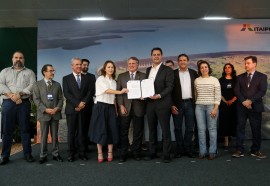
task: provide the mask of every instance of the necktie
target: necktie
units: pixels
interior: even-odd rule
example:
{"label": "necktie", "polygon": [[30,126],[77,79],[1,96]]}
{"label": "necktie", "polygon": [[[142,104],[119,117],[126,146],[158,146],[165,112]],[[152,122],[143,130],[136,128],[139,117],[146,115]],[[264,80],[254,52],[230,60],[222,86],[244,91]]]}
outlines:
{"label": "necktie", "polygon": [[131,77],[130,75],[132,81],[133,79],[134,81],[134,73],[131,73]]}
{"label": "necktie", "polygon": [[51,81],[46,82],[48,83],[48,90],[51,90],[52,89],[52,85]]}
{"label": "necktie", "polygon": [[80,75],[78,74],[77,74],[77,79],[76,79],[79,89],[81,85]]}
{"label": "necktie", "polygon": [[250,86],[251,78],[251,73],[249,73],[247,78],[248,80],[248,88]]}

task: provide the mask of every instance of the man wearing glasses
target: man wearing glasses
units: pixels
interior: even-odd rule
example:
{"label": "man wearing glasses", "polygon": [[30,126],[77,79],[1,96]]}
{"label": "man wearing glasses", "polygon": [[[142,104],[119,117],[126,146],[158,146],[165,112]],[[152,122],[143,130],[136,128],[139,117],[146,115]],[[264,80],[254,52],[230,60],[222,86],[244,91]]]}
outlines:
{"label": "man wearing glasses", "polygon": [[33,100],[37,107],[37,118],[40,123],[41,128],[41,148],[39,164],[44,164],[47,160],[47,139],[49,131],[50,130],[52,138],[52,150],[53,160],[60,162],[64,161],[59,154],[58,135],[59,120],[62,118],[61,112],[63,104],[63,95],[61,85],[57,82],[53,80],[55,71],[52,65],[47,64],[42,67],[41,73],[45,78],[35,83],[33,87]]}

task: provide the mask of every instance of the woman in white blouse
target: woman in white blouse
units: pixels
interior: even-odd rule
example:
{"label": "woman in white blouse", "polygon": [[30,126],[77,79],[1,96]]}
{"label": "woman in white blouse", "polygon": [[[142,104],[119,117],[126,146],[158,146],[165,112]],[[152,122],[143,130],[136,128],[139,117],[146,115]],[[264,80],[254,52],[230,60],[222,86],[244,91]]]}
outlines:
{"label": "woman in white blouse", "polygon": [[113,144],[117,144],[119,139],[118,128],[116,120],[117,113],[116,115],[115,98],[115,94],[121,94],[129,92],[125,87],[120,91],[116,90],[115,72],[116,70],[115,64],[110,60],[105,62],[101,71],[101,76],[98,77],[96,81],[96,99],[93,111],[91,120],[89,133],[91,141],[97,143],[98,155],[98,163],[102,163],[104,159],[103,157],[102,146],[108,145],[108,154],[107,158],[108,162],[113,161]]}

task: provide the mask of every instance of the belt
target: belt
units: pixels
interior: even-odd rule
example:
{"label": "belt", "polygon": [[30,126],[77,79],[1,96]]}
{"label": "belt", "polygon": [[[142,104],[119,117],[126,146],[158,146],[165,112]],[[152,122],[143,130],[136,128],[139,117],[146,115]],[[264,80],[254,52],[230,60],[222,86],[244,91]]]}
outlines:
{"label": "belt", "polygon": [[187,98],[189,99],[182,99],[182,102],[192,102],[194,100],[191,98]]}
{"label": "belt", "polygon": [[22,101],[29,101],[29,98],[21,98]]}

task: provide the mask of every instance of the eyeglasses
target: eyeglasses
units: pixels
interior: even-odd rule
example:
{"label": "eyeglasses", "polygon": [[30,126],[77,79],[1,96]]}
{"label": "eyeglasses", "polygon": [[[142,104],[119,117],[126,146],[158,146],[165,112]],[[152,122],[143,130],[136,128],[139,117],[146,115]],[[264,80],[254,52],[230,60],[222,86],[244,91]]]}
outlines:
{"label": "eyeglasses", "polygon": [[55,73],[57,71],[53,70],[50,70],[48,71],[45,72]]}

